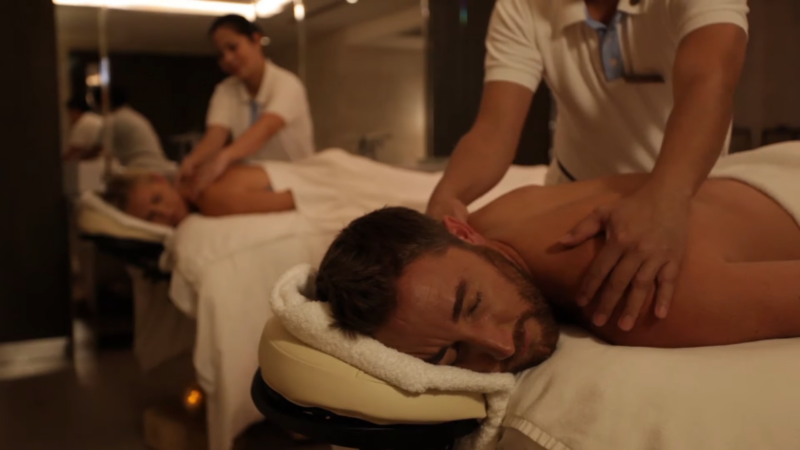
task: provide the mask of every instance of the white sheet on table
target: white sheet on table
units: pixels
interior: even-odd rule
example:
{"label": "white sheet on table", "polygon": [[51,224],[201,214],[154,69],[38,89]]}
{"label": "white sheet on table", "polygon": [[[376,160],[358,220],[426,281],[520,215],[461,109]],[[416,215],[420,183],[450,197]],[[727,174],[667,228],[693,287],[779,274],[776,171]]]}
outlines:
{"label": "white sheet on table", "polygon": [[800,358],[800,339],[776,340],[729,346],[686,349],[663,349],[618,347],[599,342],[582,331],[570,329],[563,331],[558,349],[551,359],[519,376],[517,387],[509,403],[504,426],[522,432],[536,447],[500,447],[513,450],[542,447],[551,450],[575,450],[589,448],[593,450],[642,449],[663,450],[702,449],[706,450],[795,449],[800,441],[800,428],[796,425],[800,412]]}
{"label": "white sheet on table", "polygon": [[[170,295],[180,309],[197,320],[197,335],[194,354],[194,362],[199,381],[209,396],[208,421],[210,450],[229,450],[236,436],[248,426],[262,419],[250,400],[249,387],[257,366],[257,347],[263,326],[271,315],[268,305],[269,294],[276,281],[287,269],[302,263],[317,265],[339,230],[339,226],[377,207],[400,202],[404,206],[423,209],[440,174],[422,173],[388,167],[339,151],[326,153],[303,174],[296,166],[271,163],[268,170],[279,186],[292,178],[298,211],[284,213],[220,218],[190,217],[179,228],[168,245],[174,264]],[[528,184],[542,184],[546,170],[545,166],[525,167],[513,166],[500,185],[469,208],[474,210],[509,191]],[[365,182],[355,181],[342,188],[349,196],[330,197],[329,192],[336,181],[325,177],[361,176],[368,171]],[[355,197],[358,201],[346,203]]]}

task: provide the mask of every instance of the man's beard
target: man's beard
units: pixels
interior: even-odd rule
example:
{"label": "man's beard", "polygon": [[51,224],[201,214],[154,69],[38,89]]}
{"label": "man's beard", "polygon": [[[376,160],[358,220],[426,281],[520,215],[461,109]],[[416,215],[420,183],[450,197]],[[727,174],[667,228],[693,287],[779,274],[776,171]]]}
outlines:
{"label": "man's beard", "polygon": [[515,286],[520,296],[529,307],[517,320],[514,332],[514,344],[517,352],[524,348],[525,326],[528,321],[533,320],[538,324],[540,332],[539,339],[532,342],[528,354],[524,355],[516,353],[505,361],[502,366],[504,372],[520,372],[540,364],[550,357],[554,351],[559,337],[559,328],[551,309],[535,285],[531,277],[499,251],[488,247],[476,246],[471,249],[481,257],[494,266],[503,277]]}

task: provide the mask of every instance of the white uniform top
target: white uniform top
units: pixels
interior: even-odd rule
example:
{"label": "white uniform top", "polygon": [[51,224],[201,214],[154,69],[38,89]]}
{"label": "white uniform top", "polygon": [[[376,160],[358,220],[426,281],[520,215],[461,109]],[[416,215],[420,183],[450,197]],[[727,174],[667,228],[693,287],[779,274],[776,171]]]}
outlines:
{"label": "white uniform top", "polygon": [[86,149],[91,149],[101,144],[101,133],[103,121],[102,116],[88,110],[82,114],[71,130],[68,141],[70,146]]}
{"label": "white uniform top", "polygon": [[127,167],[154,169],[162,168],[169,164],[162,147],[157,133],[148,119],[138,112],[127,106],[122,106],[110,114],[110,122],[113,126],[112,145],[112,153],[119,161],[122,166]]}
{"label": "white uniform top", "polygon": [[268,61],[260,88],[255,98],[250,97],[242,81],[235,77],[229,77],[217,86],[211,100],[207,117],[207,125],[218,125],[227,128],[235,139],[242,135],[262,114],[270,113],[280,116],[286,125],[254,154],[247,158],[249,161],[270,160],[296,161],[314,154],[313,130],[306,93],[301,81],[292,73]]}
{"label": "white uniform top", "polygon": [[661,76],[664,81],[632,83],[620,77],[607,82],[606,67],[601,53],[599,33],[588,21],[584,0],[497,0],[486,42],[487,51],[485,81],[507,81],[519,84],[535,91],[543,76],[557,101],[558,114],[554,140],[554,155],[577,180],[622,173],[651,171],[661,148],[668,118],[673,108],[673,66],[680,41],[692,31],[710,24],[729,23],[748,29],[746,0],[620,0],[618,38],[624,73],[641,79],[649,75]]}

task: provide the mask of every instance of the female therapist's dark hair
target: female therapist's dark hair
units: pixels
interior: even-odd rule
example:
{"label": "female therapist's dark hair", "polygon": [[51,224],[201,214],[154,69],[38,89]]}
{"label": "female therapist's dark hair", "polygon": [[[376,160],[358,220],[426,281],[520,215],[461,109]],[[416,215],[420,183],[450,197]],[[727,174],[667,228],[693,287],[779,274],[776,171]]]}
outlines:
{"label": "female therapist's dark hair", "polygon": [[239,15],[232,14],[220,17],[214,21],[209,29],[208,35],[211,36],[220,28],[226,27],[238,34],[243,35],[252,40],[255,33],[263,34],[261,28],[256,24]]}

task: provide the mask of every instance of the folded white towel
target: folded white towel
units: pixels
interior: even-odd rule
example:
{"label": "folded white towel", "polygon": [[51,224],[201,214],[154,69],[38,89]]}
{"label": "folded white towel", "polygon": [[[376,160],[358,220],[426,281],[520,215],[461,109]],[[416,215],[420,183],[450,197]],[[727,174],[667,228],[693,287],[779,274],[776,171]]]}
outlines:
{"label": "folded white towel", "polygon": [[500,424],[503,418],[508,399],[516,381],[511,374],[482,374],[454,367],[436,366],[389,348],[374,339],[364,336],[353,339],[346,336],[340,331],[331,327],[333,320],[328,304],[307,299],[303,294],[312,271],[311,265],[300,265],[289,270],[278,282],[273,290],[271,302],[273,311],[288,331],[306,344],[352,365],[363,371],[396,387],[412,393],[421,393],[431,390],[458,392],[476,392],[487,394],[487,416],[479,430],[458,442],[458,448],[463,449],[487,450],[495,448]]}

